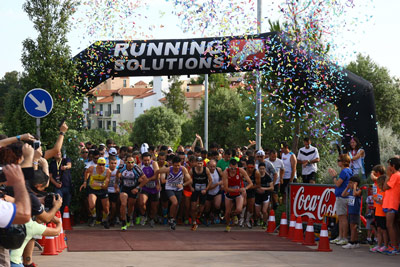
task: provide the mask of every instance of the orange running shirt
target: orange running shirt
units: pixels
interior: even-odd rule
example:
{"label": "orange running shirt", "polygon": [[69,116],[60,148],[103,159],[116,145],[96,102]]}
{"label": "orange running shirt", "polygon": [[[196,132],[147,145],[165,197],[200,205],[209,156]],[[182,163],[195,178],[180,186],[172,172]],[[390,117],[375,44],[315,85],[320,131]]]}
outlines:
{"label": "orange running shirt", "polygon": [[385,196],[383,200],[383,205],[381,206],[385,209],[393,209],[397,211],[399,207],[400,201],[400,172],[395,172],[397,173],[392,174],[387,184],[387,185],[391,188],[385,191]]}

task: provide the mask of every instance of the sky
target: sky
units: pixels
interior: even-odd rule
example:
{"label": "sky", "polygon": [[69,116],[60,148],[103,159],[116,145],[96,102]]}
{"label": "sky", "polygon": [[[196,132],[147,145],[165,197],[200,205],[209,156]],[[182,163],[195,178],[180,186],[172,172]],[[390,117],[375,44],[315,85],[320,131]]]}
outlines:
{"label": "sky", "polygon": [[[257,0],[126,0],[82,0],[84,7],[79,7],[73,17],[71,31],[68,35],[68,43],[71,48],[71,55],[75,55],[96,40],[127,39],[150,39],[183,38],[209,36],[217,36],[234,34],[255,33],[256,14],[255,10]],[[345,12],[331,19],[330,26],[331,32],[328,37],[335,45],[331,51],[333,60],[340,65],[345,65],[356,58],[357,53],[368,55],[379,65],[387,68],[392,76],[400,77],[400,71],[398,47],[400,43],[400,35],[398,30],[400,26],[400,17],[398,13],[400,6],[400,0],[337,0],[344,3]],[[2,40],[0,44],[1,57],[0,78],[7,72],[14,71],[22,72],[23,68],[21,63],[22,43],[26,38],[36,39],[37,34],[32,23],[22,9],[24,0],[1,0],[0,11],[0,35]],[[279,11],[282,7],[284,0],[262,0],[262,32],[268,32],[268,19],[283,21],[283,15]]]}

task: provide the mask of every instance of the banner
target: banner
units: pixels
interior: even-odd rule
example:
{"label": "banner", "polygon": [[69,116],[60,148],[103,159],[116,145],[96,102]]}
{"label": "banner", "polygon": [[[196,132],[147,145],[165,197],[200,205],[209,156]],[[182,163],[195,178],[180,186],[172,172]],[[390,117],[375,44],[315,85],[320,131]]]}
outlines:
{"label": "banner", "polygon": [[336,200],[334,192],[335,191],[334,186],[330,185],[321,185],[299,184],[289,184],[290,210],[290,214],[294,214],[296,217],[301,216],[304,222],[308,221],[309,218],[314,219],[315,223],[322,223],[324,215],[333,215],[336,213],[336,209],[335,202]]}

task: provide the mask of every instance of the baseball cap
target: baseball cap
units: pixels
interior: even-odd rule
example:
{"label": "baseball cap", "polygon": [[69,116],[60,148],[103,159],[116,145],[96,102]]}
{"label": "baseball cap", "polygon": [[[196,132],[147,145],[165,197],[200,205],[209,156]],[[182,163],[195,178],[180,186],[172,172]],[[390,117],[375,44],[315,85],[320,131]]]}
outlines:
{"label": "baseball cap", "polygon": [[108,153],[111,155],[115,156],[116,154],[117,156],[117,152],[116,148],[112,147],[113,148],[110,148]]}
{"label": "baseball cap", "polygon": [[104,157],[100,157],[99,159],[98,157],[97,164],[106,164],[106,161]]}
{"label": "baseball cap", "polygon": [[259,150],[256,154],[256,156],[265,156],[265,152],[263,150]]}

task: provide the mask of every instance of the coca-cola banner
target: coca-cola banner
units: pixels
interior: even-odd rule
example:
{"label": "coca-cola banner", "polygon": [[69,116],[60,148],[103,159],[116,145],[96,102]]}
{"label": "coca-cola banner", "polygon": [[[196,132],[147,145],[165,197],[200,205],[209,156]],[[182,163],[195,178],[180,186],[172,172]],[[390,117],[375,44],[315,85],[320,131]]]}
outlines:
{"label": "coca-cola banner", "polygon": [[336,211],[335,201],[334,186],[330,185],[321,185],[299,184],[290,184],[289,188],[290,204],[290,214],[294,214],[296,217],[301,216],[303,221],[308,221],[309,217],[310,218],[314,219],[316,223],[322,223],[324,215],[334,215]]}

